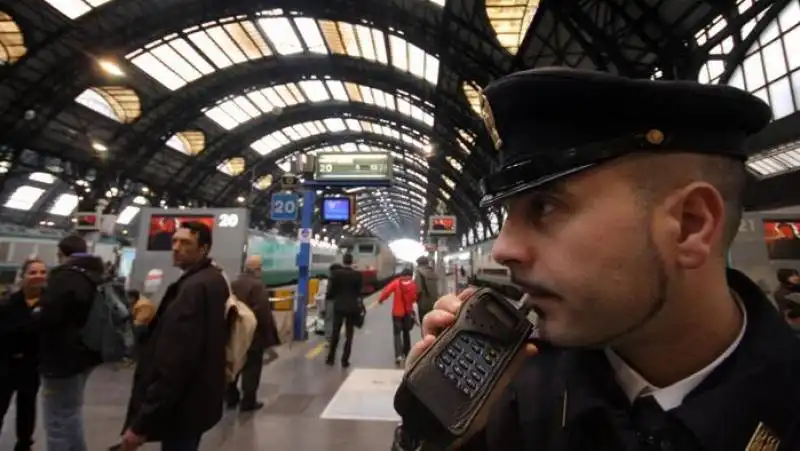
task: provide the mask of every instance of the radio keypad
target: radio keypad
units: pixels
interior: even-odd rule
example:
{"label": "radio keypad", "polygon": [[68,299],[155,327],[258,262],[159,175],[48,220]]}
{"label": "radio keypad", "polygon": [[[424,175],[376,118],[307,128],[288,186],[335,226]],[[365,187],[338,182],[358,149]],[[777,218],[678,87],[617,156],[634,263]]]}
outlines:
{"label": "radio keypad", "polygon": [[458,390],[470,398],[476,396],[483,383],[496,366],[499,353],[485,337],[469,332],[462,332],[455,338],[435,360],[435,365],[444,376],[455,383]]}

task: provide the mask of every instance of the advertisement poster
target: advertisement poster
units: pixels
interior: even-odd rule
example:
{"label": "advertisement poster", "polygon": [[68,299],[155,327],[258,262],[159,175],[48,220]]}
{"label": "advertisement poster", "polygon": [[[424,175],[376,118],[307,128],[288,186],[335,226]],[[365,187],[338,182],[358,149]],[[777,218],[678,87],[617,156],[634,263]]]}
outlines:
{"label": "advertisement poster", "polygon": [[215,222],[215,217],[207,215],[155,215],[151,215],[148,233],[148,245],[147,249],[150,251],[171,251],[172,247],[172,236],[179,227],[181,223],[190,222],[199,222],[203,223],[213,230]]}
{"label": "advertisement poster", "polygon": [[763,221],[764,227],[764,235],[769,258],[773,260],[800,260],[800,220],[770,220],[766,219]]}

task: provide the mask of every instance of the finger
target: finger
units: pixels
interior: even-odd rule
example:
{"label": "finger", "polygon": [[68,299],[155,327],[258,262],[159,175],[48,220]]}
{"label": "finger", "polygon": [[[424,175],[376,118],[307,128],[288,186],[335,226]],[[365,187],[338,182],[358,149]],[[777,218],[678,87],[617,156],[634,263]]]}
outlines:
{"label": "finger", "polygon": [[462,301],[464,301],[467,299],[478,290],[478,287],[473,286],[469,286],[463,290],[458,294],[458,298]]}
{"label": "finger", "polygon": [[524,347],[523,346],[523,351],[527,356],[531,357],[537,355],[539,352],[538,348],[533,344],[531,343],[526,343]]}
{"label": "finger", "polygon": [[425,315],[422,326],[423,335],[436,335],[446,328],[452,325],[455,321],[455,316],[454,314],[444,310],[434,310]]}
{"label": "finger", "polygon": [[441,310],[449,312],[454,314],[458,312],[463,302],[458,296],[452,294],[448,294],[443,296],[436,301],[433,307],[433,310]]}
{"label": "finger", "polygon": [[422,340],[414,344],[409,352],[406,361],[406,368],[409,368],[435,341],[436,337],[433,335],[425,335]]}

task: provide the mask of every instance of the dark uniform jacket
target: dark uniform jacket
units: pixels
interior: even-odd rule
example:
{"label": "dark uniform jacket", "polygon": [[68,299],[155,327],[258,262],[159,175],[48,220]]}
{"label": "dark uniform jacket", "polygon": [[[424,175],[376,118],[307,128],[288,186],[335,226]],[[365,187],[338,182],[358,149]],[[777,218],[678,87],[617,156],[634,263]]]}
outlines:
{"label": "dark uniform jacket", "polygon": [[236,280],[232,282],[231,287],[237,298],[251,308],[257,320],[257,326],[251,347],[253,349],[266,349],[280,344],[277,328],[272,313],[272,306],[269,299],[269,294],[263,283],[259,278],[249,274],[241,274]]}
{"label": "dark uniform jacket", "polygon": [[362,274],[351,267],[346,267],[332,271],[328,284],[326,298],[334,300],[334,311],[346,314],[354,314],[360,312],[362,307],[361,300],[361,293],[363,286],[363,279]]}
{"label": "dark uniform jacket", "polygon": [[229,294],[227,284],[218,269],[208,259],[187,271],[167,289],[154,318],[148,326],[149,338],[143,348],[135,372],[125,425],[149,441],[160,441],[166,438],[184,438],[198,436],[215,425],[221,417],[224,402],[227,329],[225,317],[225,304]]}
{"label": "dark uniform jacket", "polygon": [[0,301],[0,380],[9,374],[10,365],[29,367],[34,374],[38,371],[39,359],[39,327],[38,320],[40,308],[38,304],[31,308],[25,301],[24,294],[20,291],[16,291]]}
{"label": "dark uniform jacket", "polygon": [[87,349],[82,343],[81,332],[86,322],[93,302],[95,298],[97,286],[102,282],[104,265],[100,258],[89,254],[72,254],[65,263],[54,268],[49,272],[47,285],[40,300],[40,321],[41,327],[40,370],[43,376],[53,378],[64,378],[79,374],[100,363],[100,356]]}
{"label": "dark uniform jacket", "polygon": [[[728,275],[729,285],[742,299],[748,314],[748,327],[738,348],[696,388],[688,394],[680,406],[670,412],[671,426],[668,434],[651,448],[642,447],[631,424],[629,415],[630,403],[615,380],[613,372],[602,350],[562,350],[545,347],[521,369],[502,401],[498,402],[486,430],[464,447],[462,451],[615,451],[652,449],[686,451],[800,450],[800,343],[780,317],[758,286],[741,273],[731,270]],[[759,425],[765,433],[761,437],[780,439],[780,448],[747,448]]]}

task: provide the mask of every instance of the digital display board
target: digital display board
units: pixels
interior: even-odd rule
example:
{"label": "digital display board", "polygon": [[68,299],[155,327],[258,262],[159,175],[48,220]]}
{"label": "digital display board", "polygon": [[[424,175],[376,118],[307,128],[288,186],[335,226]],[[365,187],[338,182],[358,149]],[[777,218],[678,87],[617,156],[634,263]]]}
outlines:
{"label": "digital display board", "polygon": [[351,153],[341,152],[330,152],[317,154],[317,162],[315,170],[315,180],[320,181],[392,181],[392,158],[389,152],[355,152]]}
{"label": "digital display board", "polygon": [[327,224],[331,224],[335,223],[339,224],[344,223],[349,223],[351,216],[351,199],[348,197],[326,197],[322,199],[322,206],[321,210],[323,223]]}
{"label": "digital display board", "polygon": [[204,224],[213,230],[216,222],[214,215],[159,215],[153,214],[150,218],[148,234],[148,241],[147,250],[152,251],[172,251],[172,236],[182,223],[189,222],[199,222]]}
{"label": "digital display board", "polygon": [[456,217],[452,215],[437,215],[429,217],[428,235],[456,235],[457,223]]}
{"label": "digital display board", "polygon": [[80,212],[75,214],[76,222],[76,231],[98,231],[100,227],[99,221],[96,213]]}
{"label": "digital display board", "polygon": [[766,219],[763,221],[764,229],[764,236],[769,258],[775,260],[800,260],[800,220],[772,220]]}

